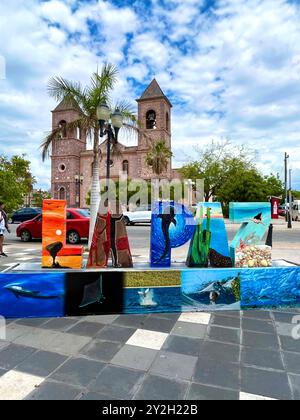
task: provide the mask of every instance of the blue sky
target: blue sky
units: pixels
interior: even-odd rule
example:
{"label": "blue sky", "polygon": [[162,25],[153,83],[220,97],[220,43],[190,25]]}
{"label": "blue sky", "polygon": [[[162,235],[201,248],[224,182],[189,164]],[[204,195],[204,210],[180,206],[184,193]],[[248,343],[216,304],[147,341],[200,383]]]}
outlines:
{"label": "blue sky", "polygon": [[[32,169],[40,187],[49,188],[50,162],[41,163],[39,145],[51,125],[51,110],[56,104],[47,96],[46,85],[51,76],[58,75],[85,83],[98,64],[108,60],[118,66],[120,75],[114,98],[125,98],[133,103],[154,76],[173,103],[173,138],[174,166],[181,166],[194,152],[194,147],[205,145],[213,139],[218,140],[228,138],[235,144],[245,144],[256,150],[257,165],[266,173],[273,172],[283,176],[283,158],[285,150],[290,153],[294,177],[294,187],[300,189],[300,49],[300,1],[274,0],[153,0],[146,1],[112,0],[102,1],[52,0],[48,1],[28,0],[11,0],[0,6],[0,154],[26,153],[32,162]],[[128,140],[128,144],[133,144],[136,139]]]}

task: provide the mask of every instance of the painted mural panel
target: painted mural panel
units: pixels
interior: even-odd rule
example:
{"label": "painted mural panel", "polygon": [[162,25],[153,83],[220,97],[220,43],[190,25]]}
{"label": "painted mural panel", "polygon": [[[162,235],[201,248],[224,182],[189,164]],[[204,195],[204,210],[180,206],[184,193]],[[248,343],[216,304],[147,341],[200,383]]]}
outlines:
{"label": "painted mural panel", "polygon": [[203,311],[226,310],[240,310],[240,284],[241,278],[240,271],[236,269],[218,269],[214,270],[210,269],[204,269],[200,270],[185,270],[181,272],[182,294],[182,312]]}
{"label": "painted mural panel", "polygon": [[242,271],[241,282],[241,303],[242,309],[267,308],[279,308],[300,306],[300,269],[299,268],[272,268],[266,269],[244,270]]}
{"label": "painted mural panel", "polygon": [[64,316],[64,281],[65,277],[63,273],[55,273],[31,274],[27,273],[19,274],[7,273],[9,274],[0,274],[0,315],[6,318],[23,318],[34,317],[38,318],[47,317],[59,317]]}
{"label": "painted mural panel", "polygon": [[111,255],[112,261],[112,266],[116,268],[129,268],[133,266],[132,256],[130,249],[125,222],[122,214],[118,215],[112,214],[109,211],[107,214],[103,215],[98,214],[97,216],[94,233],[88,259],[87,268],[92,268],[107,267],[108,263],[109,255]]}
{"label": "painted mural panel", "polygon": [[66,202],[63,200],[44,200],[43,202],[42,215],[42,268],[51,268],[55,269],[66,268],[82,268],[82,260],[83,246],[66,246]]}
{"label": "painted mural panel", "polygon": [[179,247],[183,245],[190,240],[194,232],[194,218],[193,216],[184,205],[174,202],[161,201],[154,204],[152,211],[151,232],[151,240],[150,259],[152,267],[171,267],[171,249]]}
{"label": "painted mural panel", "polygon": [[123,272],[83,272],[81,273],[66,273],[66,290],[65,311],[67,316],[80,316],[89,315],[123,313]]}
{"label": "painted mural panel", "polygon": [[214,202],[216,203],[199,203],[195,219],[195,231],[191,242],[187,259],[187,267],[207,267],[209,266],[219,268],[232,267],[232,260],[231,260],[227,234],[222,211],[221,203]]}
{"label": "painted mural panel", "polygon": [[124,282],[124,312],[134,314],[169,312],[177,312],[181,311],[181,278],[180,271],[141,271],[139,272],[131,272],[125,273]]}
{"label": "painted mural panel", "polygon": [[271,203],[265,202],[247,202],[243,203],[239,202],[231,202],[229,205],[229,217],[231,222],[234,223],[239,224],[251,221],[252,220],[258,221],[259,220],[263,221],[264,224],[269,225],[271,222]]}

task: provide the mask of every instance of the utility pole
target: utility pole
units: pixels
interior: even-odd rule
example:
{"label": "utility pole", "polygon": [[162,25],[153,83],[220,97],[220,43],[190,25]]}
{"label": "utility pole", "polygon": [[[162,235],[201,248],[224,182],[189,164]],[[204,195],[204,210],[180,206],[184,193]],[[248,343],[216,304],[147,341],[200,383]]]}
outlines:
{"label": "utility pole", "polygon": [[290,169],[289,172],[289,207],[288,224],[288,228],[291,229],[292,227],[292,169]]}
{"label": "utility pole", "polygon": [[288,200],[288,161],[289,157],[288,153],[285,153],[284,163],[285,173],[285,201],[286,219],[287,223],[289,218],[288,215],[288,206],[287,208]]}

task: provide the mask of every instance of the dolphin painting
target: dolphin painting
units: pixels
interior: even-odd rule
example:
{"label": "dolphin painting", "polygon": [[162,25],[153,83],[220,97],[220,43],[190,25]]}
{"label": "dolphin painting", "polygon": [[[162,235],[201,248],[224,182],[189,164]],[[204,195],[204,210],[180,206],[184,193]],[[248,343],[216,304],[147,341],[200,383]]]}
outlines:
{"label": "dolphin painting", "polygon": [[22,287],[18,285],[8,285],[3,288],[11,292],[15,295],[15,297],[19,299],[21,297],[27,298],[42,299],[50,300],[51,299],[56,299],[60,297],[57,295],[43,295],[38,291],[31,291]]}
{"label": "dolphin painting", "polygon": [[170,206],[165,208],[164,214],[161,214],[156,217],[160,218],[162,221],[162,230],[165,240],[165,248],[163,253],[159,260],[160,261],[162,261],[167,256],[170,251],[170,240],[169,231],[170,225],[173,223],[175,227],[177,224],[175,217],[175,210],[173,206]]}

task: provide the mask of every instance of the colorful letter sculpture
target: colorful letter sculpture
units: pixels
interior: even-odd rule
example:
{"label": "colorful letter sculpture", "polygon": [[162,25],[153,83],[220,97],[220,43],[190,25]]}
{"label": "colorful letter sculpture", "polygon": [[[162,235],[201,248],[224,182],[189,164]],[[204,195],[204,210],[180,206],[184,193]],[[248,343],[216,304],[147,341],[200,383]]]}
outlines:
{"label": "colorful letter sculpture", "polygon": [[66,201],[62,200],[43,200],[42,217],[42,268],[67,269],[78,269],[82,267],[83,246],[66,246]]}
{"label": "colorful letter sculpture", "polygon": [[196,225],[194,234],[190,246],[186,264],[189,267],[208,267],[209,265],[212,267],[221,268],[232,267],[232,261],[230,255],[228,240],[221,205],[222,204],[216,202],[214,203],[199,203],[195,220]]}
{"label": "colorful letter sculpture", "polygon": [[118,268],[131,268],[133,265],[131,253],[124,219],[122,214],[118,215],[114,215],[109,212],[103,216],[98,213],[94,232],[87,265],[87,268],[92,268],[107,267],[110,253],[111,253],[112,263],[113,267]]}
{"label": "colorful letter sculpture", "polygon": [[242,224],[231,244],[231,255],[235,263],[239,267],[267,267],[272,265],[271,256],[271,248],[261,244],[262,239],[268,230],[271,222],[271,203],[230,203],[230,219],[235,223],[242,223]]}
{"label": "colorful letter sculpture", "polygon": [[179,247],[186,243],[192,236],[194,232],[194,219],[192,214],[186,209],[184,205],[171,201],[162,201],[154,204],[152,211],[151,232],[151,242],[150,259],[152,267],[171,267],[171,248]]}

